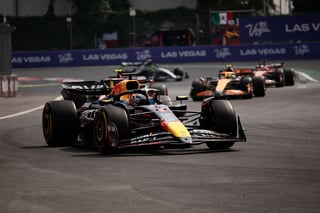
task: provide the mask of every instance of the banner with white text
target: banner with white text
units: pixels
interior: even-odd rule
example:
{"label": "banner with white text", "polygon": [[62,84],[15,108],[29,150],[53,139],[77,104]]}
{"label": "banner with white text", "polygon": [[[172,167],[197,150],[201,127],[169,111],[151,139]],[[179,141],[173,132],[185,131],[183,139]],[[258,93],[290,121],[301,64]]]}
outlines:
{"label": "banner with white text", "polygon": [[88,66],[115,65],[119,65],[123,62],[134,62],[143,61],[151,57],[155,63],[180,63],[203,62],[234,61],[250,61],[273,60],[297,59],[320,58],[320,42],[318,43],[302,43],[280,44],[248,45],[212,46],[214,45],[202,46],[163,47],[159,48],[152,47],[148,48],[130,48],[108,49],[101,50],[97,49],[85,50],[44,51],[13,52],[12,61],[12,68],[18,68],[47,67]]}
{"label": "banner with white text", "polygon": [[239,18],[239,24],[240,40],[241,44],[258,43],[263,43],[270,42],[274,43],[281,42],[309,42],[320,41],[320,16],[316,15],[310,16],[303,15],[299,16],[277,16],[261,17]]}

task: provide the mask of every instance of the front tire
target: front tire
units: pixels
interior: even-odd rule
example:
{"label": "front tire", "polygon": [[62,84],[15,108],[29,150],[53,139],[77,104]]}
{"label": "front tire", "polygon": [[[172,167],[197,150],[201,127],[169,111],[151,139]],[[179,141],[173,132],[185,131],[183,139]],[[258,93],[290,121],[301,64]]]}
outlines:
{"label": "front tire", "polygon": [[253,81],[251,77],[244,77],[241,81],[241,90],[247,93],[244,96],[243,94],[243,98],[247,99],[251,99],[253,96]]}
{"label": "front tire", "polygon": [[130,130],[129,126],[128,115],[125,109],[117,107],[111,105],[97,111],[93,126],[93,139],[96,146],[98,150],[101,154],[110,154],[115,153],[119,151],[119,144],[120,140],[126,138],[124,137],[129,137]]}
{"label": "front tire", "polygon": [[[208,105],[205,109],[202,109],[202,113],[205,115],[205,119],[201,121],[201,125],[204,129],[208,129],[220,133],[225,133],[235,137],[237,136],[238,125],[237,118],[236,114],[230,102],[226,100],[209,100]],[[211,149],[227,149],[233,146],[235,142],[224,142],[209,142],[205,144]]]}

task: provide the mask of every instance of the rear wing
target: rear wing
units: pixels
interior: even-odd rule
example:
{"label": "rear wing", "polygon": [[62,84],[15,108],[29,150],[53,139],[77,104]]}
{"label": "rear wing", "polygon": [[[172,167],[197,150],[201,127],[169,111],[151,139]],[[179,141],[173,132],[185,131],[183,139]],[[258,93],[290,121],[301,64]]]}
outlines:
{"label": "rear wing", "polygon": [[275,63],[267,64],[260,64],[256,65],[256,68],[275,68],[273,69],[285,67],[285,63],[283,62],[279,63]]}
{"label": "rear wing", "polygon": [[252,75],[254,70],[255,69],[249,68],[238,68],[240,69],[235,69],[234,72],[235,72],[239,75]]}
{"label": "rear wing", "polygon": [[140,62],[121,62],[121,66],[123,67],[134,66],[140,66],[144,63]]}
{"label": "rear wing", "polygon": [[84,81],[70,82],[66,82],[62,83],[62,87],[65,92],[66,90],[70,92],[85,95],[104,95],[109,94],[112,90],[106,83],[104,80],[99,81],[101,82],[95,81]]}
{"label": "rear wing", "polygon": [[118,78],[122,78],[132,80],[138,80],[140,83],[145,84],[149,83],[151,87],[152,83],[153,85],[153,80],[150,80],[145,77],[146,76],[140,75],[141,74],[135,72],[135,70],[129,71],[125,69],[121,68],[117,68],[113,71],[117,73],[116,77]]}

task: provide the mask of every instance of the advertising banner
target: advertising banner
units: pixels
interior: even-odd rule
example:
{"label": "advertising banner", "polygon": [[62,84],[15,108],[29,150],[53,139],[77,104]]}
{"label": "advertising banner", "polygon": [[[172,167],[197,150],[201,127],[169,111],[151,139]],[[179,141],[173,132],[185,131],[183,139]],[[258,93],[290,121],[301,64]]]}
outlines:
{"label": "advertising banner", "polygon": [[280,42],[299,42],[316,41],[320,41],[320,15],[308,16],[300,16],[278,16],[260,17],[240,18],[239,23],[240,41],[242,44],[271,42],[275,43]]}
{"label": "advertising banner", "polygon": [[114,65],[119,65],[123,62],[134,62],[143,61],[151,57],[155,63],[179,63],[202,62],[231,61],[250,61],[295,59],[308,58],[320,58],[320,42],[318,43],[303,43],[281,44],[249,45],[240,45],[218,46],[209,45],[207,46],[193,46],[150,48],[134,48],[106,49],[102,50],[94,49],[90,50],[50,51],[34,52],[36,51],[26,52],[13,52],[12,61],[12,68],[19,68],[46,67],[87,66]]}

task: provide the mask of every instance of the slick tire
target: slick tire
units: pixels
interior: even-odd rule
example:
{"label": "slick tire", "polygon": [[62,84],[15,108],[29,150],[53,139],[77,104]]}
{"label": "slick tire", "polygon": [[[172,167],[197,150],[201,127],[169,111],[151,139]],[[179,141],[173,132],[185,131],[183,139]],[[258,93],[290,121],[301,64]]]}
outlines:
{"label": "slick tire", "polygon": [[264,77],[258,76],[256,76],[252,78],[253,86],[253,92],[255,97],[264,97],[265,95],[266,88],[265,81]]}
{"label": "slick tire", "polygon": [[[205,113],[206,115],[205,114],[206,119],[202,122],[202,126],[206,129],[212,130],[219,133],[225,133],[235,137],[237,136],[238,124],[237,117],[235,112],[234,109],[229,101],[225,100],[210,100],[208,103],[209,105]],[[211,149],[217,150],[223,149],[227,149],[233,146],[235,142],[213,142],[209,143],[208,141],[207,146]]]}
{"label": "slick tire", "polygon": [[120,152],[119,147],[120,140],[125,139],[123,138],[129,137],[130,131],[128,116],[128,112],[124,109],[120,107],[110,105],[101,109],[96,112],[96,116],[93,123],[93,140],[98,150],[102,154],[112,154]]}
{"label": "slick tire", "polygon": [[295,83],[295,71],[291,69],[286,69],[288,70],[284,70],[284,76],[285,82],[285,86],[293,86]]}
{"label": "slick tire", "polygon": [[247,93],[242,97],[246,99],[251,99],[253,96],[253,81],[251,77],[244,77],[241,81],[241,90]]}
{"label": "slick tire", "polygon": [[194,79],[192,83],[190,92],[190,96],[193,100],[194,101],[202,101],[203,99],[203,97],[201,97],[197,96],[198,93],[204,91],[205,89],[203,83],[200,79]]}
{"label": "slick tire", "polygon": [[73,101],[65,100],[59,101],[53,101],[47,102],[44,106],[42,114],[42,122],[43,134],[47,144],[50,146],[72,146],[76,141],[79,129],[79,125],[77,115],[76,107]]}
{"label": "slick tire", "polygon": [[277,83],[274,85],[277,87],[283,87],[285,84],[284,76],[284,72],[283,71],[278,69],[279,70],[275,70],[274,75],[274,79]]}
{"label": "slick tire", "polygon": [[175,69],[174,67],[173,73],[178,76],[181,76],[183,78],[184,77],[184,73],[182,69],[178,67],[176,67]]}

